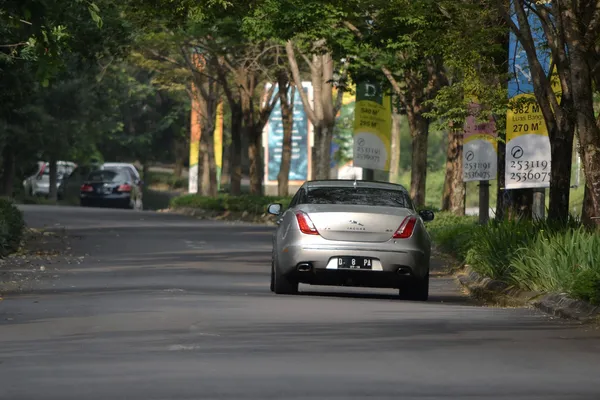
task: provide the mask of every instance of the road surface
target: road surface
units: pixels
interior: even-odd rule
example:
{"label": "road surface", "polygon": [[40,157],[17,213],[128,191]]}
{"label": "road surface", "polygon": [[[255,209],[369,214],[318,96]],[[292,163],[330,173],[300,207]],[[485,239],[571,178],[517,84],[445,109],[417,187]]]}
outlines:
{"label": "road surface", "polygon": [[9,400],[32,399],[80,400],[239,399],[596,399],[600,398],[600,342],[598,330],[550,318],[534,310],[478,307],[463,296],[449,277],[433,278],[431,300],[425,304],[397,300],[394,291],[319,288],[302,286],[303,294],[296,296],[275,296],[268,290],[271,228],[199,221],[174,215],[60,207],[23,206],[30,227],[67,227],[76,263],[56,262],[47,266],[47,277],[33,293],[9,296],[0,302],[0,398]]}

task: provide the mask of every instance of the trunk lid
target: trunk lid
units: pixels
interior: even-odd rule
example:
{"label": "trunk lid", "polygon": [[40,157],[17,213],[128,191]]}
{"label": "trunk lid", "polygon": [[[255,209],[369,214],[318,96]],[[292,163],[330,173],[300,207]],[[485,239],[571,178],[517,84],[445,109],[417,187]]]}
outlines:
{"label": "trunk lid", "polygon": [[390,240],[406,217],[415,213],[411,210],[406,208],[378,206],[348,205],[304,205],[300,209],[307,213],[321,236],[329,240],[364,242],[384,242]]}
{"label": "trunk lid", "polygon": [[87,181],[89,182],[85,182],[85,185],[89,185],[93,188],[93,192],[89,193],[95,196],[102,196],[111,194],[116,193],[118,188],[120,184],[113,182],[91,182]]}

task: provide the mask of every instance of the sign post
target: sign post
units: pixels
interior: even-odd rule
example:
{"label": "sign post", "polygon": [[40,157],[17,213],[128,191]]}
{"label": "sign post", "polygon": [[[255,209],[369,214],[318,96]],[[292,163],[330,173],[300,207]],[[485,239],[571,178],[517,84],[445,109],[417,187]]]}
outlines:
{"label": "sign post", "polygon": [[374,170],[389,171],[391,158],[391,96],[383,92],[379,84],[368,82],[357,83],[357,90],[354,127],[354,137],[353,154],[354,166],[365,168],[364,179],[373,180]]}

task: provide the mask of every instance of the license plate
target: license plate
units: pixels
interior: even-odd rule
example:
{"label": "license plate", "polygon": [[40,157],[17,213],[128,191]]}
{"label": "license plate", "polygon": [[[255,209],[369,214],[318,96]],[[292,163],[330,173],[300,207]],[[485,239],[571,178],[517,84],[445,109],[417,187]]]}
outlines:
{"label": "license plate", "polygon": [[372,269],[372,259],[363,257],[357,257],[348,256],[344,257],[338,257],[338,269]]}

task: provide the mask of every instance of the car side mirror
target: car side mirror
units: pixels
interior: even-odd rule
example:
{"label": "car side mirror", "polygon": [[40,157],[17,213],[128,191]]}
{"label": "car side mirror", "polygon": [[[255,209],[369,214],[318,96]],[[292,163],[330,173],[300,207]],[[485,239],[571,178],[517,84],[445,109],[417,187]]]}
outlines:
{"label": "car side mirror", "polygon": [[275,204],[271,204],[269,205],[267,210],[269,214],[277,216],[281,214],[282,208],[282,204],[276,203]]}
{"label": "car side mirror", "polygon": [[429,210],[423,210],[419,212],[419,214],[423,220],[423,221],[428,222],[434,220],[435,215],[433,211]]}

